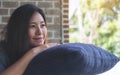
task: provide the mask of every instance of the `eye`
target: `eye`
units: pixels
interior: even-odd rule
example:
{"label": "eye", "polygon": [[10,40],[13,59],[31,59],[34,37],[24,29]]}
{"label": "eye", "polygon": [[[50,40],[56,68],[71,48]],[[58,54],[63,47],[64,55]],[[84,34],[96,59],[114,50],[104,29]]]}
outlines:
{"label": "eye", "polygon": [[35,28],[37,26],[34,24],[30,24],[30,28]]}
{"label": "eye", "polygon": [[46,25],[45,24],[41,24],[41,27],[45,27]]}

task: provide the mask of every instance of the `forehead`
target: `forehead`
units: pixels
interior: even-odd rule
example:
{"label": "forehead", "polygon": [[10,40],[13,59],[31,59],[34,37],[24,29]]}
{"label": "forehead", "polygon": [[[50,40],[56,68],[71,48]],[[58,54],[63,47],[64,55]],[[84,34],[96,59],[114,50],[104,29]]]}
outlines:
{"label": "forehead", "polygon": [[44,22],[44,20],[41,14],[37,12],[35,12],[32,16],[30,20],[30,22],[42,22],[40,21]]}

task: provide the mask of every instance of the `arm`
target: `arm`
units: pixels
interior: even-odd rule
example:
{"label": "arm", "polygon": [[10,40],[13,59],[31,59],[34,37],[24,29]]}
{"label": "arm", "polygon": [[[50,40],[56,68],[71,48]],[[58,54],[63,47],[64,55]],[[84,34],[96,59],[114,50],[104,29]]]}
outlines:
{"label": "arm", "polygon": [[27,52],[25,55],[12,65],[2,72],[1,71],[0,75],[23,75],[23,74],[29,63],[36,55],[46,49],[48,47],[46,45],[42,46],[36,47]]}

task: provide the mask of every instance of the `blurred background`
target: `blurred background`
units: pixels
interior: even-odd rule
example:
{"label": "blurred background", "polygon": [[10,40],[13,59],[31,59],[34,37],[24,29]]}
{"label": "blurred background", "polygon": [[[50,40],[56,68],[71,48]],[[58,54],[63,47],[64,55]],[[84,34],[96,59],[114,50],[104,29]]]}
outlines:
{"label": "blurred background", "polygon": [[112,53],[113,53],[117,56],[120,57],[120,0],[69,0],[69,22],[70,26],[69,31],[70,37],[69,39],[71,43],[73,42],[90,43],[94,44],[103,48],[107,50]]}
{"label": "blurred background", "polygon": [[[76,43],[74,42],[89,43],[94,44],[105,49],[119,57],[120,57],[120,0],[0,0],[0,31],[4,30],[3,29],[6,25],[8,21],[11,14],[14,10],[15,9],[21,5],[28,3],[33,4],[39,7],[45,11],[47,23],[48,25],[48,38],[49,38],[48,42],[67,43]],[[1,33],[2,34],[1,32],[0,37],[1,37]]]}

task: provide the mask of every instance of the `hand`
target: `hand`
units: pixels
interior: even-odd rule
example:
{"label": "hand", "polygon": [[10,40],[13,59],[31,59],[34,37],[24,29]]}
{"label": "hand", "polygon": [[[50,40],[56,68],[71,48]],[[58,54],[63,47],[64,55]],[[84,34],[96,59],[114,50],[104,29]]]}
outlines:
{"label": "hand", "polygon": [[60,44],[57,43],[50,43],[42,45],[32,48],[32,50],[34,53],[36,55],[44,51],[48,48],[49,48]]}
{"label": "hand", "polygon": [[46,44],[48,48],[51,47],[58,45],[61,45],[57,43],[49,43],[47,44]]}

